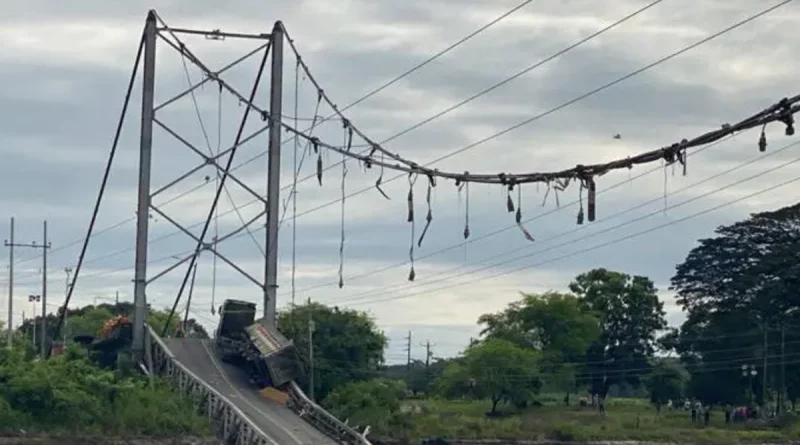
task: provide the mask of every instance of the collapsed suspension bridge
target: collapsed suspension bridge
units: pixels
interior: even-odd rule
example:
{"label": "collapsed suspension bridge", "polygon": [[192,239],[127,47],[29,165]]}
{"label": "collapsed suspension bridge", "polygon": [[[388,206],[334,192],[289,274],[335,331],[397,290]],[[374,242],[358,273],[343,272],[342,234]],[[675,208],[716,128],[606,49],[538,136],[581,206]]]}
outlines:
{"label": "collapsed suspension bridge", "polygon": [[[708,145],[751,128],[761,128],[759,151],[767,150],[766,126],[774,121],[784,124],[786,135],[794,135],[794,115],[800,108],[800,96],[788,97],[737,123],[631,157],[552,172],[494,173],[449,172],[429,167],[387,150],[353,123],[327,95],[279,21],[268,35],[171,28],[152,10],[146,20],[122,112],[94,210],[63,308],[69,305],[94,230],[135,83],[142,65],[142,94],[132,344],[133,354],[146,373],[167,375],[180,390],[198,397],[226,441],[240,443],[290,444],[331,443],[368,444],[365,431],[361,432],[336,419],[307,397],[295,382],[296,368],[291,344],[276,328],[278,229],[280,225],[280,161],[283,132],[304,143],[316,159],[314,177],[322,186],[326,166],[322,155],[325,151],[342,155],[342,206],[345,200],[346,160],[377,171],[374,189],[388,199],[381,185],[405,175],[410,186],[406,197],[411,235],[409,281],[415,280],[414,259],[415,247],[420,247],[432,222],[431,191],[441,181],[451,181],[466,194],[467,205],[463,237],[469,239],[469,184],[495,184],[505,189],[506,207],[526,241],[534,242],[534,235],[525,227],[522,212],[522,187],[531,183],[542,183],[555,198],[573,184],[578,185],[578,225],[596,220],[598,179],[610,171],[656,162],[686,166],[690,149]],[[263,295],[263,318],[255,320],[255,306],[230,310],[237,302],[225,301],[215,342],[195,339],[167,338],[168,331],[155,332],[146,324],[148,285],[185,264],[185,272],[169,317],[174,317],[202,252],[209,252],[255,285]],[[214,154],[206,135],[208,154],[156,116],[160,110],[189,95],[197,108],[194,92],[209,82],[218,85],[220,93],[232,94],[244,107],[233,145]],[[215,169],[215,193],[199,236],[151,202],[154,198],[207,166]],[[322,102],[333,110],[331,116],[318,119],[316,111],[310,129],[302,130],[289,123],[282,113],[283,59],[285,42],[296,58],[297,66],[312,83],[317,93],[317,110]],[[154,192],[151,183],[153,132],[157,126],[203,160]],[[147,274],[149,223],[154,214],[171,223],[193,241],[195,247],[174,264],[155,274]],[[156,106],[155,97],[157,43],[163,43],[202,71],[205,78]],[[261,41],[257,49],[218,71],[213,71],[189,49],[180,36],[193,34],[216,40],[245,39]],[[238,214],[242,227],[208,241],[208,236],[223,192],[230,196],[226,181],[231,180],[263,206],[263,210],[248,220]],[[266,198],[253,187],[231,173],[237,149],[266,131],[269,139]],[[263,252],[263,280],[254,276],[218,249],[219,243],[246,234],[255,239],[250,228],[263,218],[266,234]],[[469,149],[609,87],[714,38],[791,1],[787,0],[641,69],[538,116],[459,150]],[[252,89],[244,95],[221,76],[240,62],[261,52],[261,59]],[[340,122],[344,135],[341,144],[327,142],[312,132],[319,123],[332,120]],[[424,226],[417,237],[414,186],[420,176],[426,183]],[[270,105],[261,107],[256,100],[268,59],[270,63]],[[261,120],[264,126],[246,135],[248,121]],[[54,336],[58,336],[67,312],[63,310]],[[385,170],[399,171],[400,175],[384,180]],[[340,252],[339,287],[344,285]],[[298,169],[294,173],[293,193],[297,182]]]}

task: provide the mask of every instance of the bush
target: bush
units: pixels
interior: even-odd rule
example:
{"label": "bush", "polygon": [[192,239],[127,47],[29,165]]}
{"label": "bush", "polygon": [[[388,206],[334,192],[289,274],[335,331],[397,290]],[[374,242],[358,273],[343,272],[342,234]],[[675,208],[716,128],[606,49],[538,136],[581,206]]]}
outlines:
{"label": "bush", "polygon": [[18,351],[0,351],[0,431],[16,431],[21,430],[52,433],[65,432],[97,433],[127,435],[170,435],[181,434],[204,435],[211,433],[207,422],[192,406],[190,401],[181,399],[162,383],[150,387],[148,380],[139,375],[100,369],[88,361],[86,352],[78,348],[72,348],[63,355],[46,360],[31,361]]}

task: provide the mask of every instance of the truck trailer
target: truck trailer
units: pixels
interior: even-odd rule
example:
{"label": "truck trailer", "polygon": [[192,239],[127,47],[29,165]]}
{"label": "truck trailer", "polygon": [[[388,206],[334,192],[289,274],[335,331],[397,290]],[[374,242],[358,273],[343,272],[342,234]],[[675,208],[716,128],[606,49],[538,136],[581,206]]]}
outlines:
{"label": "truck trailer", "polygon": [[256,305],[249,302],[229,299],[224,302],[219,311],[220,321],[215,334],[215,342],[220,358],[224,361],[235,365],[247,371],[252,381],[261,388],[270,387],[280,388],[293,381],[301,374],[297,350],[293,342],[289,340],[274,327],[268,325],[265,318],[255,320]]}

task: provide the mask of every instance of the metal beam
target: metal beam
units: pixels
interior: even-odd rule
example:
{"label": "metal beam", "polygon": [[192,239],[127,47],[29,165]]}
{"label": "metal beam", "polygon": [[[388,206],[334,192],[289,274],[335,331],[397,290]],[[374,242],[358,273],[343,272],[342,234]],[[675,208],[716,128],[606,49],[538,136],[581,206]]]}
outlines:
{"label": "metal beam", "polygon": [[269,325],[276,326],[277,269],[278,253],[278,231],[280,183],[280,169],[282,98],[283,52],[283,43],[284,35],[281,22],[277,21],[274,26],[272,34],[271,76],[270,95],[270,120],[267,190],[267,221],[264,298],[264,314]]}
{"label": "metal beam", "polygon": [[158,31],[169,31],[175,33],[202,35],[211,40],[223,40],[228,37],[232,38],[247,39],[268,40],[271,38],[270,34],[260,33],[261,34],[224,32],[218,29],[209,31],[190,29],[180,28],[160,27]]}
{"label": "metal beam", "polygon": [[137,219],[134,289],[133,340],[132,351],[137,360],[142,358],[144,350],[144,328],[146,320],[147,306],[146,300],[148,236],[152,145],[153,129],[156,52],[156,18],[155,11],[151,10],[148,14],[145,27],[144,69],[143,76],[141,125],[140,134],[140,150]]}

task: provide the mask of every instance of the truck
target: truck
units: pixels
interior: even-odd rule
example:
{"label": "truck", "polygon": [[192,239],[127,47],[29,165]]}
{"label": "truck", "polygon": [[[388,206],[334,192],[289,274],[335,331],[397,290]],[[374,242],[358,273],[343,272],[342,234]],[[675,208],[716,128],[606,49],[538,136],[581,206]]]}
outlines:
{"label": "truck", "polygon": [[247,372],[252,382],[260,388],[272,387],[281,388],[299,377],[301,370],[296,346],[273,326],[268,325],[266,318],[255,320],[256,305],[245,301],[228,299],[224,301],[219,310],[220,320],[215,333],[215,342],[218,353],[222,361],[236,365]]}

